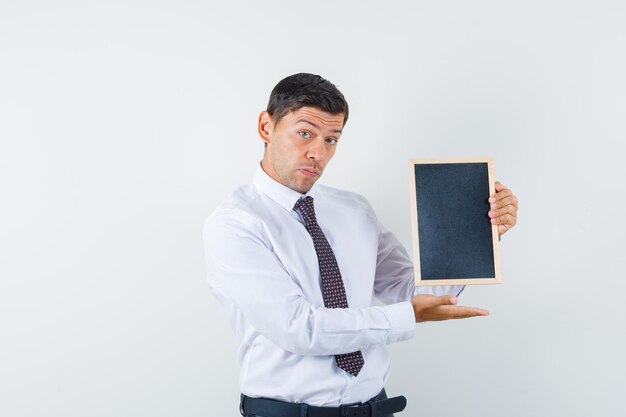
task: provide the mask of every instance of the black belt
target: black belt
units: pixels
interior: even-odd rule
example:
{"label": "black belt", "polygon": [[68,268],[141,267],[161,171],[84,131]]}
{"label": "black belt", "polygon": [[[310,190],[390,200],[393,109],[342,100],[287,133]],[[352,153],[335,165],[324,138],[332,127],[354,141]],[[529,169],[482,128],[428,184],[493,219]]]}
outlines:
{"label": "black belt", "polygon": [[[275,417],[379,417],[386,416],[392,413],[402,411],[406,406],[406,397],[400,396],[387,399],[384,390],[378,396],[367,402],[350,405],[344,405],[337,407],[318,407],[305,404],[290,403],[266,398],[254,398],[241,394],[240,410],[243,415],[250,413],[260,416]],[[376,399],[381,396],[385,399]]]}

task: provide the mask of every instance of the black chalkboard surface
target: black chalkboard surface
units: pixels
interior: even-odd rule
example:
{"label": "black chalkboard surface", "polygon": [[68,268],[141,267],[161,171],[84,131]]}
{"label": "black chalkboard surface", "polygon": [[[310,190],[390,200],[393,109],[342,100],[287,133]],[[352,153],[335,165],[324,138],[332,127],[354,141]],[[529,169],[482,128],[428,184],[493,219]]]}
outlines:
{"label": "black chalkboard surface", "polygon": [[415,159],[410,161],[410,176],[415,274],[416,285],[460,285],[497,283],[501,282],[499,267],[499,254],[497,226],[491,224],[488,216],[489,206],[488,197],[495,192],[492,160],[488,158],[473,159]]}

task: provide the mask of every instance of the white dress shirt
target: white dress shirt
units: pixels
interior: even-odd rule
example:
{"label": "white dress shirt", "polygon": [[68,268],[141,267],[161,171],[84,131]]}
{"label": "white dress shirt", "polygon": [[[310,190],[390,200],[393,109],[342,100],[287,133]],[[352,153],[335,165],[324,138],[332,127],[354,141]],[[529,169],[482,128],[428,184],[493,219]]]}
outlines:
{"label": "white dress shirt", "polygon": [[[385,344],[413,338],[416,328],[413,309],[409,300],[417,293],[457,294],[462,287],[415,287],[412,262],[402,246],[393,235],[382,228],[368,202],[361,195],[317,184],[305,195],[313,196],[317,220],[334,252],[345,286],[349,309],[330,309],[324,307],[318,261],[311,237],[294,205],[303,195],[278,183],[258,167],[251,184],[239,188],[208,217],[203,228],[210,289],[226,309],[231,325],[240,341],[239,358],[241,368],[240,387],[243,394],[317,406],[335,406],[368,400],[380,392],[389,377],[390,357]],[[333,355],[361,350],[365,363],[357,378],[336,367]]]}

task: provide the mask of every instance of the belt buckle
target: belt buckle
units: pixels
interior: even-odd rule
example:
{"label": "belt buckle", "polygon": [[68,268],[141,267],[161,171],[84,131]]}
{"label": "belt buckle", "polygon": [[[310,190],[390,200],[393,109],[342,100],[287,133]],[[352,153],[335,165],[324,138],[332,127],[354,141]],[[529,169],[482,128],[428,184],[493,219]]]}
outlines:
{"label": "belt buckle", "polygon": [[[340,411],[341,417],[370,417],[371,415],[371,405],[366,403],[365,404],[361,403],[354,403],[356,404],[344,405],[340,406]],[[370,411],[367,406],[370,406]]]}

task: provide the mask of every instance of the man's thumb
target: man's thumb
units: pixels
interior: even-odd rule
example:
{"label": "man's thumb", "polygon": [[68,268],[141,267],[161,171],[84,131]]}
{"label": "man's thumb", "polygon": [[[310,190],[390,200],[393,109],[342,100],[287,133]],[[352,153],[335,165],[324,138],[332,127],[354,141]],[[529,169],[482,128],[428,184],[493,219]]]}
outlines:
{"label": "man's thumb", "polygon": [[458,303],[458,298],[453,296],[445,295],[446,296],[442,296],[438,297],[441,299],[441,304],[439,305],[454,305]]}

